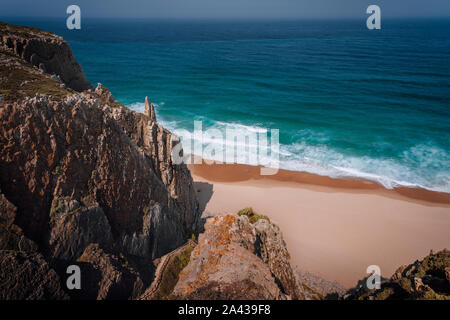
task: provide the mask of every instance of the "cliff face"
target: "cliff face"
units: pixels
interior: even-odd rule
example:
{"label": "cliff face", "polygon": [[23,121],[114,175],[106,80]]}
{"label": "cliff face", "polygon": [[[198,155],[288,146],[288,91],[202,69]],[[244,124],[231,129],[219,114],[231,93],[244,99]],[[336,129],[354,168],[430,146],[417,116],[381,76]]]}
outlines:
{"label": "cliff face", "polygon": [[301,285],[289,262],[289,256],[279,228],[265,219],[258,220],[255,224],[251,224],[246,216],[225,215],[208,219],[205,225],[205,232],[200,235],[198,243],[191,255],[190,263],[182,271],[178,282],[173,291],[173,296],[178,299],[304,299],[304,294]]}
{"label": "cliff face", "polygon": [[67,87],[77,91],[82,91],[93,87],[88,81],[82,70],[81,66],[77,63],[69,46],[61,37],[37,29],[0,23],[0,46],[7,48],[15,55],[48,73],[57,75]]}
{"label": "cliff face", "polygon": [[[27,254],[37,252],[60,274],[65,271],[65,266],[84,256],[102,257],[106,254],[121,255],[143,273],[142,278],[147,279],[151,273],[151,260],[183,244],[199,227],[200,214],[191,176],[185,165],[173,165],[171,159],[171,134],[150,117],[131,111],[116,101],[108,90],[100,85],[93,91],[67,45],[60,37],[34,29],[1,24],[0,77],[0,186],[3,202],[0,213],[3,240],[0,245],[3,252]],[[85,253],[91,243],[97,243],[100,249]],[[111,259],[105,259],[103,265],[110,264]],[[71,90],[90,89],[80,93]],[[130,290],[136,296],[141,292]]]}
{"label": "cliff face", "polygon": [[0,290],[0,300],[45,299],[60,299],[64,300],[68,299],[68,295],[62,289],[60,283],[60,278],[53,269],[51,269],[41,253],[39,253],[37,244],[25,237],[21,228],[14,224],[17,212],[17,209],[0,191],[0,282],[2,284]]}
{"label": "cliff face", "polygon": [[[0,24],[0,299],[130,299],[156,297],[183,299],[288,299],[321,298],[325,293],[302,286],[289,261],[290,257],[279,228],[264,216],[260,216],[247,209],[239,216],[227,215],[208,219],[195,247],[192,241],[180,248],[193,233],[199,232],[201,228],[199,207],[190,173],[185,165],[174,165],[171,158],[172,134],[157,123],[152,104],[146,98],[146,114],[140,114],[128,109],[116,101],[109,90],[99,84],[95,89],[89,84],[68,46],[60,37],[36,29]],[[390,280],[383,282],[381,289],[369,291],[360,288],[347,294],[347,299],[450,299],[450,251],[444,250],[407,266],[400,267]],[[66,287],[66,266],[76,264],[82,271],[82,290],[69,291]],[[154,260],[161,256],[159,280],[154,286]],[[303,282],[307,282],[311,277],[303,275]],[[325,285],[312,283],[320,288]]]}

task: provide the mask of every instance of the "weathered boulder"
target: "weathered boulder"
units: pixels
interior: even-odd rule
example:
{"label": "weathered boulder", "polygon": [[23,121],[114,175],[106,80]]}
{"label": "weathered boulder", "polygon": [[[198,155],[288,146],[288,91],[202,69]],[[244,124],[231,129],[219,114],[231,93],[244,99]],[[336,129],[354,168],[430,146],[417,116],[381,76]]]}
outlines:
{"label": "weathered boulder", "polygon": [[[181,299],[284,299],[294,297],[299,300],[304,297],[298,279],[293,272],[289,262],[289,256],[278,228],[266,220],[257,224],[257,226],[251,224],[246,216],[225,215],[209,218],[205,225],[205,232],[200,234],[198,244],[192,253],[190,261],[186,268],[180,273],[180,278],[173,292],[174,298]],[[280,257],[274,257],[278,253]]]}

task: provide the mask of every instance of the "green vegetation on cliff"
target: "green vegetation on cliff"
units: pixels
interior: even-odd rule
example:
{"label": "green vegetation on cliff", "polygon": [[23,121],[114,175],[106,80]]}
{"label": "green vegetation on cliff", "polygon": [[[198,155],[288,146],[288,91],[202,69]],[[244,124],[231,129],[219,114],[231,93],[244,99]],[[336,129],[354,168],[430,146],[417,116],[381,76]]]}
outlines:
{"label": "green vegetation on cliff", "polygon": [[256,223],[257,221],[261,219],[265,219],[270,222],[270,220],[267,216],[263,215],[260,215],[254,212],[252,208],[245,208],[237,212],[238,216],[246,215],[249,219],[249,222],[252,224]]}
{"label": "green vegetation on cliff", "polygon": [[[50,96],[56,100],[60,100],[70,94],[72,90],[64,88],[61,83],[47,75],[39,74],[24,62],[23,61],[21,66],[16,65],[16,64],[8,66],[2,65],[0,67],[0,94],[5,102],[13,102],[19,100],[24,97],[31,97],[37,94],[41,94]],[[2,52],[0,52],[0,57],[6,55]]]}
{"label": "green vegetation on cliff", "polygon": [[187,246],[182,252],[170,258],[170,259],[165,270],[161,276],[161,281],[160,285],[158,289],[153,296],[151,300],[164,300],[169,298],[175,286],[178,281],[180,272],[188,265],[192,251],[195,249],[191,246]]}
{"label": "green vegetation on cliff", "polygon": [[390,280],[382,283],[380,290],[371,290],[354,294],[353,297],[360,300],[450,300],[450,251],[446,249],[436,253],[431,253],[422,260],[409,265],[400,267],[394,274]]}

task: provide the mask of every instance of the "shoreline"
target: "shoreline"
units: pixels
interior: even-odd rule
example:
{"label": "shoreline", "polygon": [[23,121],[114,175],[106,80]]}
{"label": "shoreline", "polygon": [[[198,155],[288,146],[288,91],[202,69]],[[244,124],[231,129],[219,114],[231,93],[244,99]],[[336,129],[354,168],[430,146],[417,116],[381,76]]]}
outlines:
{"label": "shoreline", "polygon": [[235,213],[242,208],[251,207],[258,213],[266,215],[280,227],[290,253],[292,264],[304,272],[310,272],[327,280],[339,282],[346,290],[354,287],[358,281],[366,276],[366,268],[370,265],[380,265],[383,277],[389,278],[400,265],[408,264],[429,254],[430,250],[438,251],[449,247],[450,211],[449,196],[421,190],[386,189],[375,182],[362,180],[338,179],[282,170],[274,176],[259,176],[259,167],[237,164],[218,164],[210,165],[189,165],[199,200],[205,216]]}
{"label": "shoreline", "polygon": [[450,193],[429,190],[422,188],[412,188],[401,186],[388,189],[377,182],[371,180],[360,178],[334,178],[306,172],[294,171],[279,169],[275,175],[268,175],[264,176],[260,175],[260,170],[263,166],[254,166],[243,164],[215,164],[208,165],[203,162],[200,164],[192,164],[188,165],[192,175],[206,179],[213,182],[227,183],[257,180],[265,180],[283,182],[290,182],[302,185],[305,187],[312,188],[318,187],[323,191],[323,187],[328,188],[330,192],[338,192],[367,193],[376,193],[388,197],[410,201],[427,205],[448,206],[450,209]]}

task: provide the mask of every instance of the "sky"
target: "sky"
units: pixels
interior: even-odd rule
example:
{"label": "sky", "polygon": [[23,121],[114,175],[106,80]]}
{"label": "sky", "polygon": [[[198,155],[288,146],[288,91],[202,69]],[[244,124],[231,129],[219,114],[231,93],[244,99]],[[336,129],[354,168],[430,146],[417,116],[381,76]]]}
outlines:
{"label": "sky", "polygon": [[277,19],[320,19],[353,18],[366,17],[366,10],[369,5],[375,4],[380,6],[383,17],[450,17],[450,0],[219,0],[68,0],[0,0],[0,17],[57,17],[66,16],[66,8],[73,3],[81,7],[82,17],[121,18],[159,18],[190,19],[264,19],[268,18]]}

